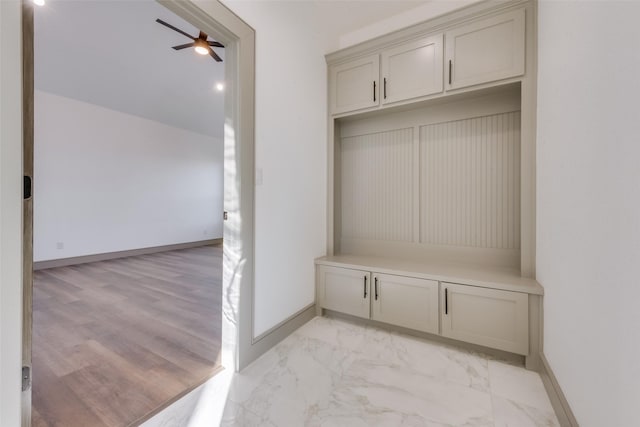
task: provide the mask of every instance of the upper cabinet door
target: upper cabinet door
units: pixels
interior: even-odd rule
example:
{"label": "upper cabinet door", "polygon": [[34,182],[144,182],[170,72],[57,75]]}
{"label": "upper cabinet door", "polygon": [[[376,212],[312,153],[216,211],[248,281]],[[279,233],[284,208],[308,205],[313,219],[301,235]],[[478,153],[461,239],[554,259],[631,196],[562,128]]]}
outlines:
{"label": "upper cabinet door", "polygon": [[517,76],[524,74],[525,60],[525,10],[519,10],[488,19],[479,21],[447,32],[445,39],[446,49],[447,89],[455,89]]}
{"label": "upper cabinet door", "polygon": [[331,103],[331,112],[335,114],[372,107],[379,105],[379,55],[376,54],[371,56],[335,66],[331,67],[331,80],[329,86],[331,91],[330,95]]}
{"label": "upper cabinet door", "polygon": [[381,55],[382,69],[382,103],[387,104],[442,92],[443,88],[443,34],[433,36],[403,44],[397,47],[383,51]]}

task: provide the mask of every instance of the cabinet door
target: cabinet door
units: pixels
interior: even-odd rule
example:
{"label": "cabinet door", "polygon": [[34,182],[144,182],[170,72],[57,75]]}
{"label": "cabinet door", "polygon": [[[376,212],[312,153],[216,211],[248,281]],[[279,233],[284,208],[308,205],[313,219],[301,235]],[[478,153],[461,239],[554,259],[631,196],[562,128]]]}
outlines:
{"label": "cabinet door", "polygon": [[332,113],[336,114],[375,106],[379,105],[379,55],[376,54],[368,57],[335,66],[331,68],[330,91],[330,97],[332,104]]}
{"label": "cabinet door", "polygon": [[413,329],[436,334],[438,333],[438,281],[374,273],[373,277],[372,302],[372,319]]}
{"label": "cabinet door", "polygon": [[360,317],[366,318],[370,318],[370,292],[371,274],[365,271],[325,266],[319,266],[320,275],[319,292],[319,302],[322,307],[327,309]]}
{"label": "cabinet door", "polygon": [[514,292],[447,283],[442,283],[441,289],[442,307],[441,315],[442,335],[451,338],[524,355],[528,355],[528,295],[524,293]]}
{"label": "cabinet door", "polygon": [[446,64],[448,68],[447,89],[459,88],[499,80],[524,74],[525,56],[525,10],[520,10],[473,23],[447,32],[445,41],[446,47]]}
{"label": "cabinet door", "polygon": [[401,45],[385,51],[381,54],[382,72],[382,103],[386,104],[443,92],[443,36],[440,34]]}

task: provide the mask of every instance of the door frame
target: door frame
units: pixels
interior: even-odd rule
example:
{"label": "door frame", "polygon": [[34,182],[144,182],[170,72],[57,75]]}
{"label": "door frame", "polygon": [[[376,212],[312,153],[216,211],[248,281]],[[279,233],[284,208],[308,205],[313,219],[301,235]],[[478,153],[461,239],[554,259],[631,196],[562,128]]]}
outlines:
{"label": "door frame", "polygon": [[229,220],[225,221],[224,232],[222,366],[239,371],[315,316],[315,303],[295,313],[259,336],[255,335],[255,289],[254,270],[255,248],[255,71],[256,31],[218,0],[156,0],[179,16],[202,29],[225,44],[225,74],[227,95],[225,101],[225,209],[229,213]]}
{"label": "door frame", "polygon": [[244,340],[243,331],[251,328],[254,273],[254,222],[255,120],[255,31],[218,0],[155,0],[165,7],[225,45],[225,111],[224,134],[224,210],[229,213],[223,228],[223,256],[222,337],[221,362],[223,367],[237,371],[244,365],[240,362],[250,340]]}
{"label": "door frame", "polygon": [[[32,310],[33,294],[33,199],[32,195],[33,183],[34,126],[34,5],[22,0],[22,70],[23,74],[22,87],[22,136],[23,156],[22,160],[24,180],[30,179],[29,197],[25,194],[27,185],[24,181],[22,208],[22,230],[23,234],[22,249],[22,371],[22,383],[21,412],[22,426],[31,427],[32,391],[31,383],[32,375],[32,346],[33,324]],[[24,368],[28,369],[28,374],[25,378]]]}
{"label": "door frame", "polygon": [[[226,369],[236,372],[256,358],[273,344],[270,340],[254,346],[252,327],[253,323],[254,271],[254,232],[255,86],[255,31],[218,0],[155,0],[167,8],[221,42],[225,45],[225,81],[224,168],[224,210],[228,212],[228,220],[224,221],[223,234],[223,291],[221,364]],[[22,146],[24,175],[33,176],[34,63],[33,46],[34,37],[33,14],[34,5],[29,0],[22,0],[22,109],[23,123]],[[22,280],[22,365],[31,368],[33,246],[33,199],[29,198],[22,206],[23,217]],[[21,423],[23,427],[31,426],[31,385],[21,396]]]}

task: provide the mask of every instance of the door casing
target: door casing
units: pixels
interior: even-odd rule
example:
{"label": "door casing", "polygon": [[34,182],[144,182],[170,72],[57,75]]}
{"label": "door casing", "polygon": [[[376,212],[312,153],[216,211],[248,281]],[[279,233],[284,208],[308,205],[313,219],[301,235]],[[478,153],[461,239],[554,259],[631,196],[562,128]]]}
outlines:
{"label": "door casing", "polygon": [[[254,219],[254,169],[255,83],[255,31],[219,1],[183,0],[156,0],[161,4],[221,42],[225,45],[225,73],[226,79],[224,149],[224,210],[228,212],[228,220],[224,223],[222,347],[221,359],[223,367],[236,371],[245,366],[274,344],[268,340],[254,346],[252,330],[253,321]],[[33,177],[34,121],[34,88],[33,84],[34,64],[33,44],[34,38],[33,12],[34,6],[29,0],[22,0],[23,90],[23,174]],[[23,366],[31,366],[33,249],[33,197],[23,202],[23,283],[22,356]],[[21,396],[22,427],[31,426],[31,386]]]}

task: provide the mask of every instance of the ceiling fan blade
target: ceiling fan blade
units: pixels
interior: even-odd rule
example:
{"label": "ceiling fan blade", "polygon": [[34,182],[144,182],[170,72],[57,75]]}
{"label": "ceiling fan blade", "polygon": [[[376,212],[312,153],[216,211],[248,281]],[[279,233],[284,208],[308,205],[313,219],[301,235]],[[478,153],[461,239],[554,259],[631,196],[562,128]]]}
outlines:
{"label": "ceiling fan blade", "polygon": [[223,46],[221,43],[214,41],[208,41],[209,46],[220,47],[220,48],[224,48],[224,44]]}
{"label": "ceiling fan blade", "polygon": [[182,44],[184,45],[173,46],[172,48],[175,50],[179,50],[191,47],[193,47],[195,43],[191,42],[193,43]]}
{"label": "ceiling fan blade", "polygon": [[196,39],[187,33],[160,19],[156,19],[156,22],[169,28],[193,40],[195,40]]}
{"label": "ceiling fan blade", "polygon": [[212,57],[218,62],[222,62],[222,59],[212,50],[214,49],[209,48],[209,52]]}

